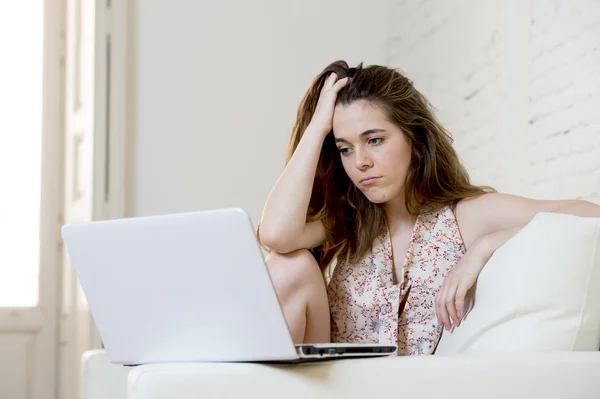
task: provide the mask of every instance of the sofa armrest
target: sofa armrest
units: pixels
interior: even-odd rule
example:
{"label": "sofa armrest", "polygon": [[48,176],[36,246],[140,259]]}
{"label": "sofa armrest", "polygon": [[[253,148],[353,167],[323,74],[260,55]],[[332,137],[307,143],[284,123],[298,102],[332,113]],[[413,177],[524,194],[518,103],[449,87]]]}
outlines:
{"label": "sofa armrest", "polygon": [[395,357],[373,359],[351,359],[293,365],[276,365],[241,363],[207,363],[142,365],[131,370],[128,382],[128,399],[152,399],[241,398],[251,397],[297,399],[329,399],[337,397],[350,398],[438,398],[442,397],[467,399],[472,398],[564,398],[568,397],[587,398],[600,398],[600,352],[567,352],[563,353],[538,353],[534,354]]}
{"label": "sofa armrest", "polygon": [[101,349],[85,351],[82,357],[82,399],[127,399],[127,379],[130,368],[111,363],[105,351]]}

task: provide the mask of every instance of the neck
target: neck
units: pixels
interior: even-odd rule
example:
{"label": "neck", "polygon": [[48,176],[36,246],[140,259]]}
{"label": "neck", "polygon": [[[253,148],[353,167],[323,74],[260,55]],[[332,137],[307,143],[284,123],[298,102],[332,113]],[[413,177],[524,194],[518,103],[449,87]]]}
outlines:
{"label": "neck", "polygon": [[397,197],[385,203],[383,207],[386,217],[388,224],[391,230],[395,230],[398,228],[409,227],[413,225],[416,219],[416,215],[410,214],[407,209],[404,195],[398,195]]}

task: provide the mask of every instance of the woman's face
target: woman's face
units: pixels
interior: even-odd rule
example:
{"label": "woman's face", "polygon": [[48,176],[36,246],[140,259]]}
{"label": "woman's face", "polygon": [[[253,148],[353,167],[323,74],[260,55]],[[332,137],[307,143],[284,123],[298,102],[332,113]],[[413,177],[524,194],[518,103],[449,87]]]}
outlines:
{"label": "woman's face", "polygon": [[383,203],[402,195],[411,158],[411,146],[403,131],[388,120],[384,112],[378,107],[366,101],[358,101],[346,106],[336,105],[333,121],[333,133],[343,166],[350,179],[372,203]]}

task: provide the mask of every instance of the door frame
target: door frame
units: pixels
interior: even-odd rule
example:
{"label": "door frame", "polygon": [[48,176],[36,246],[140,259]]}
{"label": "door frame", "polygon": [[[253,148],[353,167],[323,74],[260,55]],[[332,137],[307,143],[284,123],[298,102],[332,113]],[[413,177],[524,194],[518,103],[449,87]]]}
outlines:
{"label": "door frame", "polygon": [[[95,127],[106,132],[106,154],[108,179],[106,183],[108,195],[104,204],[104,214],[106,219],[130,217],[134,216],[133,203],[133,176],[135,156],[134,148],[136,111],[134,98],[136,89],[134,76],[133,78],[137,50],[134,41],[137,24],[136,14],[137,0],[126,0],[120,1],[104,0],[105,5],[103,10],[98,10],[97,15],[104,13],[103,23],[97,22],[98,30],[110,37],[110,52],[96,55],[100,61],[95,65],[103,71],[98,75],[107,79],[97,83],[97,112],[107,117]],[[106,103],[99,104],[101,97]],[[110,54],[110,59],[106,59],[106,54]]]}
{"label": "door frame", "polygon": [[[58,399],[59,377],[64,371],[59,364],[58,347],[69,343],[59,342],[62,302],[62,269],[64,249],[60,230],[65,221],[64,213],[65,165],[66,57],[66,0],[44,0],[43,20],[42,119],[40,217],[39,296],[38,306],[29,308],[5,307],[0,308],[0,332],[21,332],[31,334],[27,361],[28,367],[27,383],[28,397],[44,399]],[[118,2],[105,0],[96,2],[95,83],[94,129],[96,133],[95,152],[99,159],[104,158],[106,165],[98,170],[94,177],[93,216],[95,220],[118,218],[127,216],[126,201],[128,178],[128,154],[125,100],[128,91],[124,84],[125,80],[127,15],[123,12],[132,5],[130,1]],[[101,347],[101,341],[90,317],[92,335],[89,340],[93,347]],[[113,17],[112,8],[116,8],[118,12]],[[107,49],[107,40],[111,43]]]}
{"label": "door frame", "polygon": [[28,351],[28,397],[52,399],[56,398],[57,364],[57,334],[59,311],[59,289],[62,242],[60,232],[63,218],[64,122],[64,90],[65,68],[64,60],[65,48],[64,33],[65,15],[64,0],[44,0],[43,21],[42,90],[41,143],[40,232],[38,294],[38,305],[34,307],[11,308],[7,307],[0,308],[0,332],[25,332],[31,334]]}
{"label": "door frame", "polygon": [[[129,173],[131,164],[129,147],[130,135],[128,121],[132,119],[126,98],[130,92],[127,83],[126,68],[130,59],[125,33],[129,28],[128,11],[132,6],[133,0],[114,1],[110,0],[101,0],[96,2],[95,59],[94,120],[95,143],[94,148],[95,158],[104,160],[104,167],[98,169],[94,176],[93,213],[93,220],[104,220],[128,217],[127,202],[130,182]],[[96,328],[93,325],[91,341],[97,349],[103,346]]]}
{"label": "door frame", "polygon": [[56,398],[57,366],[58,323],[60,311],[60,296],[59,287],[63,248],[60,230],[63,218],[64,166],[64,142],[65,42],[64,38],[65,26],[65,0],[44,0],[43,106],[42,129],[42,154],[40,228],[40,245],[39,309],[46,318],[42,326],[48,330],[39,334],[35,363],[35,375],[32,386],[32,398]]}

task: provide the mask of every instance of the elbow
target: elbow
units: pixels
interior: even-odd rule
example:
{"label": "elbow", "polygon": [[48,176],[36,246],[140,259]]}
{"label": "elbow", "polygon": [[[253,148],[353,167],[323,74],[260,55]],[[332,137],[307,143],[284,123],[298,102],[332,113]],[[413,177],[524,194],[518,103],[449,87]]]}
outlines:
{"label": "elbow", "polygon": [[290,246],[291,240],[283,239],[284,235],[280,234],[275,231],[269,230],[264,230],[261,228],[259,232],[259,241],[262,245],[266,247],[272,251],[277,253],[284,254],[291,252],[295,249]]}

